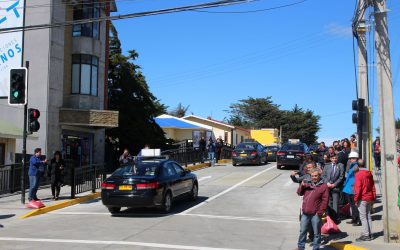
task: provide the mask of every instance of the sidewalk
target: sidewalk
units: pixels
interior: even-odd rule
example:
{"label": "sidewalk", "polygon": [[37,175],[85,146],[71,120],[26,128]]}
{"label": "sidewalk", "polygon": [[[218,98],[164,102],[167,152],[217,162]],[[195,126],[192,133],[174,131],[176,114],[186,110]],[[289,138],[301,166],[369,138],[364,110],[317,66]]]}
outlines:
{"label": "sidewalk", "polygon": [[[10,195],[8,196],[0,197],[0,229],[4,225],[10,223],[14,220],[18,219],[22,216],[34,210],[26,207],[26,205],[28,202],[28,192],[26,192],[26,199],[25,204],[21,204],[21,194]],[[46,187],[39,189],[37,194],[39,198],[46,207],[67,201],[71,201],[70,197],[71,193],[71,186],[65,186],[61,188],[60,197],[57,201],[51,199],[51,187]],[[75,195],[77,198],[89,196],[93,193],[91,191]],[[97,190],[98,192],[101,190]]]}
{"label": "sidewalk", "polygon": [[374,173],[374,177],[376,190],[377,194],[377,200],[373,207],[375,212],[372,215],[372,224],[373,240],[368,242],[356,242],[356,238],[360,237],[361,232],[362,230],[362,226],[353,226],[350,224],[345,223],[352,219],[343,220],[338,226],[342,233],[335,235],[331,235],[328,237],[333,243],[337,243],[339,244],[330,244],[337,249],[364,249],[379,250],[383,249],[388,250],[400,250],[400,243],[393,243],[389,244],[384,242],[383,229],[383,222],[382,218],[383,210],[383,206],[381,202],[381,196],[382,192],[381,185],[381,179],[379,173]]}

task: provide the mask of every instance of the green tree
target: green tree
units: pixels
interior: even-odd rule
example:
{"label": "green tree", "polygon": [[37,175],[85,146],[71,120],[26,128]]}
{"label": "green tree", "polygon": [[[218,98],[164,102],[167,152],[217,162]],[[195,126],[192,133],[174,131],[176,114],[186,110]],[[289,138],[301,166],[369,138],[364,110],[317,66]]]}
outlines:
{"label": "green tree", "polygon": [[283,133],[282,139],[285,141],[290,138],[294,138],[299,139],[303,142],[310,144],[318,140],[316,135],[320,128],[319,121],[320,117],[315,115],[312,110],[305,110],[305,111],[296,105],[292,110],[281,110],[279,105],[273,103],[271,97],[261,98],[253,98],[249,97],[248,99],[244,99],[235,104],[230,105],[230,110],[227,111],[231,115],[228,121],[229,123],[236,126],[240,126],[251,129],[271,128],[275,128],[279,129],[282,125]]}
{"label": "green tree", "polygon": [[128,56],[122,54],[121,44],[115,27],[111,25],[110,43],[108,85],[109,109],[119,111],[119,127],[110,129],[107,133],[114,137],[119,139],[120,150],[127,148],[135,155],[146,143],[153,147],[163,147],[165,143],[164,131],[155,122],[154,117],[166,112],[166,108],[150,91],[144,76],[141,71],[139,66],[133,63],[138,56],[137,52],[133,50],[128,51]]}
{"label": "green tree", "polygon": [[182,117],[186,116],[186,113],[190,106],[191,105],[185,106],[187,107],[183,106],[180,102],[177,107],[168,113],[170,114],[170,115],[181,118]]}
{"label": "green tree", "polygon": [[396,129],[400,129],[400,118],[398,118],[395,122],[395,127]]}

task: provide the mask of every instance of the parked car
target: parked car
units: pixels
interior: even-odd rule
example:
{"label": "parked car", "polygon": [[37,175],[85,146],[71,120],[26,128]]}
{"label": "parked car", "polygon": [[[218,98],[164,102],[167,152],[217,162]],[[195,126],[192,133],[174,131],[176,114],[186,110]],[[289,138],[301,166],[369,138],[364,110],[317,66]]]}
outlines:
{"label": "parked car", "polygon": [[237,145],[233,151],[232,154],[232,165],[235,166],[238,164],[254,164],[259,165],[264,162],[265,164],[267,161],[267,154],[263,146],[259,143],[255,141],[251,142],[243,142]]}
{"label": "parked car", "polygon": [[303,143],[299,143],[293,144],[289,143],[285,143],[277,153],[277,168],[279,169],[283,166],[299,166],[303,163],[305,155],[310,153],[309,152],[307,145]]}
{"label": "parked car", "polygon": [[101,194],[103,205],[105,205],[112,214],[120,212],[122,206],[130,208],[137,207],[156,207],[161,208],[164,212],[168,213],[171,209],[173,201],[183,197],[187,197],[191,200],[196,200],[198,195],[198,181],[196,175],[189,170],[185,169],[175,161],[162,159],[156,160],[146,160],[129,164],[118,169],[108,178],[102,184],[101,189]]}
{"label": "parked car", "polygon": [[270,161],[276,161],[276,156],[277,156],[276,154],[279,149],[279,147],[277,146],[268,146],[264,147],[267,154],[267,160]]}

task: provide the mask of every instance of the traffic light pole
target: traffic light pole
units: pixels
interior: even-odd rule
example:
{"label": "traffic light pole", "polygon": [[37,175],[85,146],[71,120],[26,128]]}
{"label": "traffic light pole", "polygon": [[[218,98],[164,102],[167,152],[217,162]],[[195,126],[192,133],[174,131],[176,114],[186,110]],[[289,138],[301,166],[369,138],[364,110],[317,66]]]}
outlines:
{"label": "traffic light pole", "polygon": [[[28,98],[25,99],[27,99],[26,103],[24,106],[24,117],[23,134],[23,138],[22,161],[21,180],[21,203],[25,205],[25,197],[26,177],[25,179],[26,173],[27,164],[26,161],[26,150],[27,130],[27,116],[28,102]],[[25,64],[28,71],[29,73],[29,61],[26,61]],[[28,96],[28,86],[26,89],[26,97]],[[27,74],[27,79],[29,75],[30,74]]]}
{"label": "traffic light pole", "polygon": [[397,167],[396,156],[395,125],[393,100],[392,77],[391,64],[389,48],[390,41],[388,35],[387,10],[385,0],[374,0],[374,12],[376,28],[375,29],[375,41],[378,84],[380,120],[381,163],[382,169],[382,186],[383,190],[382,199],[383,207],[384,239],[385,242],[398,242],[400,235],[400,214],[397,207],[397,202],[399,183],[399,175]]}

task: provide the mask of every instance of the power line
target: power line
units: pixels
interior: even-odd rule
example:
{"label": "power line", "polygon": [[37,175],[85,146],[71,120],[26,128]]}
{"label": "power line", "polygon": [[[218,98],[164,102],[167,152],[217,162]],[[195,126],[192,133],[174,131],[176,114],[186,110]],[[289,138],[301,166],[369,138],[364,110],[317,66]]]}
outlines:
{"label": "power line", "polygon": [[261,9],[252,10],[244,11],[210,11],[194,10],[197,12],[209,13],[214,14],[242,14],[253,13],[269,11],[273,10],[278,9],[289,7],[303,3],[307,1],[308,0],[304,0],[290,4],[282,5],[274,7],[267,8]]}
{"label": "power line", "polygon": [[80,24],[92,23],[102,21],[110,21],[142,17],[156,15],[174,13],[178,12],[191,11],[200,9],[211,8],[233,5],[245,3],[253,2],[257,0],[220,0],[222,1],[209,2],[200,4],[185,6],[163,9],[152,11],[148,11],[121,15],[101,17],[97,18],[91,18],[71,21],[61,22],[50,24],[45,24],[25,26],[6,28],[0,29],[0,33],[10,33],[14,32],[35,30],[53,28],[59,27],[70,26]]}

